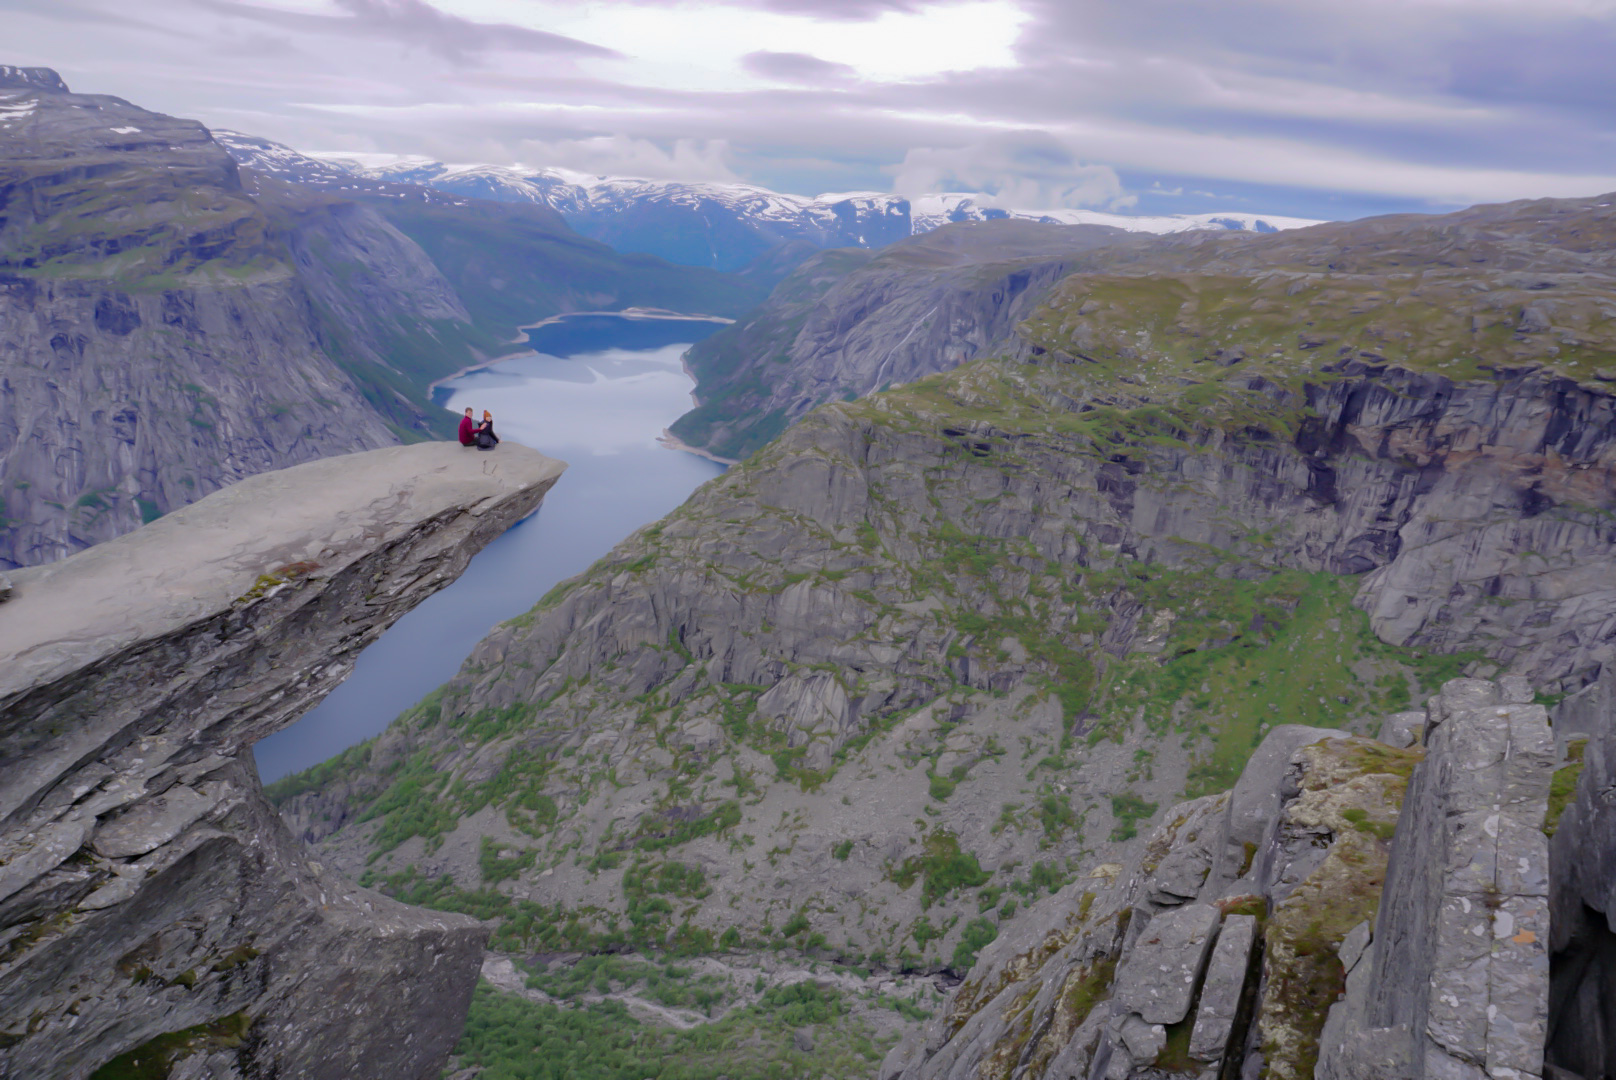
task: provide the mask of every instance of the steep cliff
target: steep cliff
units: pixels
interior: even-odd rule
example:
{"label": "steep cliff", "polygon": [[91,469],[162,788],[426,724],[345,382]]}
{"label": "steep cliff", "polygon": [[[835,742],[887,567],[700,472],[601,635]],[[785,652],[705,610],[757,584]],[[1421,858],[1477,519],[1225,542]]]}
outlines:
{"label": "steep cliff", "polygon": [[[295,224],[281,220],[242,190],[234,164],[200,125],[147,112],[114,98],[70,94],[52,77],[38,73],[6,81],[0,136],[0,539],[0,566],[45,562],[130,529],[253,472],[434,433],[436,413],[394,368],[387,340],[364,331],[408,311],[409,325],[466,325],[466,311],[414,245],[362,208],[307,210]],[[353,304],[321,302],[320,275],[342,275]],[[334,363],[327,348],[337,333],[353,344],[344,364]],[[320,260],[290,258],[291,249],[322,248]],[[466,356],[464,339],[439,347]]]}
{"label": "steep cliff", "polygon": [[[1610,380],[1616,306],[1607,267],[1610,209],[1589,202],[1490,208],[1454,217],[1322,227],[1276,237],[1153,241],[1132,253],[1131,271],[1069,273],[1030,305],[1000,346],[943,374],[820,409],[482,643],[456,677],[378,738],[272,791],[289,823],[334,862],[391,892],[501,920],[494,946],[514,953],[577,950],[779,951],[854,965],[964,974],[998,934],[1070,913],[1050,895],[1074,880],[1102,881],[1141,856],[1140,832],[1183,797],[1215,800],[1234,786],[1266,733],[1292,723],[1368,736],[1460,674],[1524,676],[1552,700],[1597,683],[1616,650],[1616,405]],[[1258,1028],[1306,1018],[1313,1055],[1332,995],[1316,984]],[[1401,1061],[1421,1061],[1428,1020],[1409,1015]],[[1406,920],[1397,933],[1425,949],[1440,934]],[[1391,803],[1345,807],[1387,827]],[[1457,904],[1473,895],[1426,883]]]}
{"label": "steep cliff", "polygon": [[[1030,361],[977,361],[901,390],[823,409],[479,645],[458,677],[371,744],[278,789],[291,821],[343,865],[399,890],[446,875],[463,891],[494,880],[483,852],[498,850],[516,945],[719,940],[809,942],[824,953],[930,967],[969,966],[970,944],[1072,874],[1121,857],[1137,828],[1175,798],[1226,789],[1268,726],[1297,722],[1362,731],[1470,664],[1507,666],[1557,694],[1591,683],[1611,653],[1613,402],[1603,386],[1544,373],[1458,381],[1408,368],[1261,356],[1228,366],[1108,352],[1097,339],[1084,358],[1057,353],[1050,306],[1025,323]],[[675,862],[701,868],[710,897],[656,919],[631,921],[644,871]]]}
{"label": "steep cliff", "polygon": [[264,800],[250,757],[251,743],[297,718],[345,676],[358,652],[408,609],[458,576],[473,553],[535,507],[565,466],[511,445],[490,456],[435,442],[334,458],[249,478],[145,527],[54,564],[13,572],[14,593],[0,607],[0,1016],[0,1074],[17,1077],[162,1076],[432,1077],[459,1035],[487,931],[472,920],[418,911],[359,888],[308,858]]}

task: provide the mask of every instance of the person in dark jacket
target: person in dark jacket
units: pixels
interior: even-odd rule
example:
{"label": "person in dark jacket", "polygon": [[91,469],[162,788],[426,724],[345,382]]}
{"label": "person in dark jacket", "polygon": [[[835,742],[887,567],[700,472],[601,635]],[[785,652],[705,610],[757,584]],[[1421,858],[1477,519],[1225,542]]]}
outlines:
{"label": "person in dark jacket", "polygon": [[483,415],[483,420],[476,430],[476,445],[479,450],[492,450],[500,441],[494,430],[491,412],[484,410]]}
{"label": "person in dark jacket", "polygon": [[473,418],[473,411],[472,407],[467,407],[463,416],[459,423],[458,438],[461,445],[468,447],[476,445],[476,433],[477,427]]}

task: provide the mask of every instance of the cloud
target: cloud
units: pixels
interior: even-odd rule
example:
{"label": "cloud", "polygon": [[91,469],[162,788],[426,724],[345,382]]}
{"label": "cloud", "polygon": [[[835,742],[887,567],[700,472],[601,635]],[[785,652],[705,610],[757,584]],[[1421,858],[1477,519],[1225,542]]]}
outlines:
{"label": "cloud", "polygon": [[820,19],[843,21],[859,21],[877,18],[888,12],[911,13],[920,11],[927,5],[919,0],[763,0],[758,6],[771,11],[788,14],[809,16]]}
{"label": "cloud", "polygon": [[537,167],[566,169],[590,175],[605,175],[689,181],[734,182],[740,179],[729,163],[733,152],[723,140],[679,139],[667,144],[619,135],[549,141],[522,139],[517,148],[520,159]]}
{"label": "cloud", "polygon": [[1125,192],[1116,171],[1108,165],[1083,164],[1069,148],[1039,133],[1015,133],[959,147],[911,149],[893,170],[893,190],[909,196],[948,191],[981,192],[980,204],[1008,209],[1047,209],[1097,207],[1120,209],[1132,205],[1136,199]]}
{"label": "cloud", "polygon": [[328,15],[229,0],[192,0],[199,5],[217,13],[299,31],[364,37],[373,40],[390,40],[431,52],[452,63],[463,65],[494,51],[601,58],[617,57],[616,51],[568,36],[502,22],[481,22],[444,12],[425,0],[330,0],[343,14]]}
{"label": "cloud", "polygon": [[826,61],[805,53],[787,52],[755,51],[742,57],[742,66],[750,73],[766,79],[811,85],[850,80],[858,75],[851,65]]}
{"label": "cloud", "polygon": [[805,194],[827,189],[975,187],[996,200],[1046,206],[1121,205],[1132,195],[1174,210],[1211,210],[1236,198],[1253,209],[1307,216],[1335,216],[1537,196],[1588,194],[1616,187],[1616,0],[1360,0],[1349,7],[1308,0],[1129,0],[590,0],[175,0],[132,6],[125,0],[0,0],[6,39],[0,62],[55,65],[77,90],[118,94],[146,107],[257,133],[309,149],[348,147],[453,160],[528,161],[594,171],[758,182]]}

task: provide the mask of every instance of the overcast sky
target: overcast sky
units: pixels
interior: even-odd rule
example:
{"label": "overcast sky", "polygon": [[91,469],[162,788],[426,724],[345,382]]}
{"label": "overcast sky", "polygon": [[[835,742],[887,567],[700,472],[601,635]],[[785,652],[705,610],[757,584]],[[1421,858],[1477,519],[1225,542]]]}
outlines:
{"label": "overcast sky", "polygon": [[285,141],[303,150],[375,151],[677,179],[739,179],[805,195],[834,190],[978,190],[1018,207],[1080,206],[1135,212],[1262,211],[1335,218],[1541,196],[1574,196],[1616,191],[1616,0],[729,0],[141,0],[0,0],[0,63],[53,66],[78,91],[116,94],[146,107]]}

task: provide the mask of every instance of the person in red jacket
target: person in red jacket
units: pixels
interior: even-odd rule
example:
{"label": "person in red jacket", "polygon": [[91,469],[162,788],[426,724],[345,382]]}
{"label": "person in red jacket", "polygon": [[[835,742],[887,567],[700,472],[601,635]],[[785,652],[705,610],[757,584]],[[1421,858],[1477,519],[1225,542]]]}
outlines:
{"label": "person in red jacket", "polygon": [[476,434],[477,426],[473,419],[473,409],[468,406],[465,411],[464,415],[459,424],[458,435],[459,442],[463,446],[470,447],[476,444]]}

